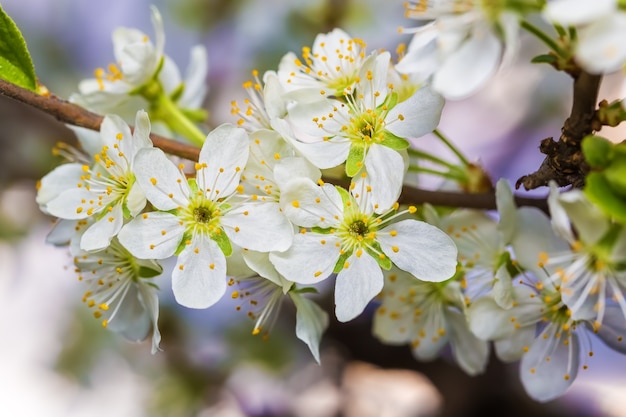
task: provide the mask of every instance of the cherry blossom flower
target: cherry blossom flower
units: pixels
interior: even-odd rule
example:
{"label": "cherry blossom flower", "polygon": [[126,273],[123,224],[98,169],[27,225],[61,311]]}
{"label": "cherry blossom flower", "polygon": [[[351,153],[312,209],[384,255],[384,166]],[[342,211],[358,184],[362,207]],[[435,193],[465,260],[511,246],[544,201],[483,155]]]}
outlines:
{"label": "cherry blossom flower", "polygon": [[295,234],[292,246],[284,252],[270,252],[270,259],[280,274],[293,282],[308,285],[323,281],[333,272],[338,273],[335,288],[336,316],[341,321],[348,321],[360,314],[372,298],[379,293],[383,286],[383,276],[381,268],[389,269],[392,263],[422,280],[439,282],[449,278],[455,273],[457,249],[451,239],[439,229],[426,223],[411,219],[395,221],[402,214],[416,212],[414,207],[399,212],[397,203],[379,215],[367,209],[368,190],[352,188],[352,194],[341,188],[326,184],[318,185],[306,178],[298,178],[290,182],[283,190],[281,196],[281,209],[294,224],[301,227],[301,233]]}
{"label": "cherry blossom flower", "polygon": [[143,214],[124,226],[119,236],[120,242],[134,255],[142,259],[162,259],[177,254],[178,259],[172,275],[172,286],[177,301],[182,305],[194,308],[206,308],[219,300],[226,290],[226,257],[232,253],[232,244],[258,251],[285,250],[290,246],[293,232],[291,225],[281,213],[277,202],[264,202],[254,196],[243,195],[243,186],[238,183],[249,155],[249,138],[245,131],[230,125],[222,125],[209,134],[201,151],[199,161],[196,165],[196,178],[188,181],[181,167],[176,167],[159,148],[145,149],[136,156],[137,180],[145,191],[148,199],[158,211]]}

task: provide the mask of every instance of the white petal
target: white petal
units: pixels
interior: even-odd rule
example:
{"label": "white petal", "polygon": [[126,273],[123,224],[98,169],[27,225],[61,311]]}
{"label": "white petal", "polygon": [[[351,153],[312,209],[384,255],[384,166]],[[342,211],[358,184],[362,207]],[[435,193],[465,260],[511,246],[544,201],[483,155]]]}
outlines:
{"label": "white petal", "polygon": [[494,284],[492,293],[495,301],[500,306],[505,309],[510,309],[514,304],[514,298],[512,282],[512,278],[509,272],[506,263],[496,270],[495,277],[496,279]]}
{"label": "white petal", "polygon": [[87,229],[82,236],[80,246],[82,250],[89,251],[104,249],[110,245],[111,240],[121,229],[124,222],[123,214],[121,204],[117,204],[112,207],[112,211],[106,214]]}
{"label": "white petal", "polygon": [[593,204],[586,198],[581,190],[570,190],[559,195],[559,202],[566,212],[570,220],[577,232],[581,241],[588,245],[594,244],[605,235],[609,228],[609,220],[596,205]]}
{"label": "white petal", "polygon": [[531,346],[536,336],[536,325],[528,325],[516,330],[505,338],[499,339],[494,341],[495,351],[499,360],[506,362],[511,362],[519,360],[523,356],[525,348]]}
{"label": "white petal", "polygon": [[269,253],[248,250],[241,251],[244,262],[253,272],[264,278],[265,278],[279,286],[283,286],[283,281],[273,265],[269,259]]}
{"label": "white petal", "polygon": [[[386,296],[388,287],[385,285],[383,294],[383,303],[376,312],[373,317],[372,332],[377,338],[386,344],[392,344],[396,345],[409,343],[415,327],[413,319],[414,315],[414,306],[408,303],[399,301],[397,297],[394,298]],[[390,285],[387,280],[386,285]]]}
{"label": "white petal", "polygon": [[59,219],[54,225],[52,229],[46,237],[46,243],[51,244],[56,246],[67,245],[76,233],[77,231],[77,221],[73,220],[67,220]]}
{"label": "white petal", "polygon": [[488,343],[477,338],[469,330],[465,316],[461,313],[455,311],[449,310],[446,315],[450,330],[450,342],[455,360],[463,370],[471,376],[479,374],[485,370],[489,356],[489,347]]}
{"label": "white petal", "polygon": [[502,178],[496,183],[496,203],[499,217],[500,217],[498,228],[502,234],[505,243],[510,243],[513,236],[516,230],[517,224],[517,208],[514,199],[513,193],[506,179]]}
{"label": "white petal", "polygon": [[159,308],[158,297],[154,287],[147,285],[139,285],[138,287],[140,296],[150,318],[153,331],[151,353],[154,354],[161,350],[159,346],[161,337],[158,327]]}
{"label": "white petal", "polygon": [[[404,220],[388,226],[378,232],[377,239],[383,251],[399,268],[411,273],[416,277],[425,281],[440,282],[451,278],[456,271],[457,259],[457,249],[452,239],[439,229],[426,223],[414,220]],[[390,231],[397,231],[394,237]]]}
{"label": "white petal", "polygon": [[210,189],[210,194],[225,197],[233,193],[239,184],[240,177],[248,159],[249,151],[249,139],[246,131],[229,124],[222,124],[209,133],[202,147],[199,158],[199,163],[206,163],[207,167],[197,172],[198,187],[203,190]]}
{"label": "white petal", "polygon": [[593,23],[593,24],[579,32],[579,37],[580,41],[576,53],[576,59],[584,69],[595,74],[615,72],[623,66],[626,59],[626,47],[623,40],[626,36],[626,14],[622,11],[608,16]]}
{"label": "white petal", "polygon": [[392,207],[397,201],[402,190],[404,175],[408,167],[401,155],[396,151],[385,146],[375,144],[370,147],[365,158],[364,162],[366,173],[365,179],[359,174],[354,178],[355,190],[367,190],[367,185],[371,186],[371,192],[364,191],[367,195],[368,207],[372,207],[375,213],[383,213]]}
{"label": "white petal", "polygon": [[382,290],[384,281],[381,269],[377,262],[370,255],[363,253],[359,258],[354,254],[347,259],[348,268],[344,267],[337,276],[335,287],[335,303],[336,307],[335,311],[338,320],[342,322],[346,322],[351,320],[361,314],[370,301]]}
{"label": "white petal", "polygon": [[171,210],[179,207],[188,205],[190,189],[186,178],[176,166],[168,159],[163,151],[157,148],[143,148],[137,153],[134,163],[134,168],[137,181],[143,190],[148,200],[157,208],[161,210]]}
{"label": "white petal", "polygon": [[132,135],[129,127],[123,119],[116,115],[110,114],[105,116],[100,127],[100,132],[102,139],[103,145],[109,148],[106,153],[108,158],[119,168],[126,172],[129,168],[129,162],[133,159],[134,153]]}
{"label": "white petal", "polygon": [[292,128],[287,120],[279,119],[274,119],[272,122],[272,128],[279,132],[299,154],[311,162],[312,164],[321,169],[333,168],[344,162],[347,158],[351,144],[349,140],[336,137],[326,141],[306,142],[302,142],[296,139]]}
{"label": "white petal", "polygon": [[518,226],[518,231],[510,243],[514,250],[516,259],[522,267],[529,269],[534,272],[537,277],[541,278],[546,276],[544,268],[538,264],[540,258],[547,254],[554,253],[564,252],[569,250],[569,245],[554,233],[551,227],[550,222],[545,214],[536,208],[524,207],[519,209],[517,218]]}
{"label": "white petal", "polygon": [[[138,110],[136,114],[135,123],[133,134],[132,146],[133,148],[132,156],[134,157],[139,149],[146,147],[152,147],[152,142],[150,138],[151,125],[149,120],[148,113],[142,110]],[[131,160],[131,167],[133,163]]]}
{"label": "white petal", "polygon": [[506,310],[499,306],[491,296],[484,296],[472,302],[468,309],[468,320],[471,331],[478,337],[483,340],[494,340],[507,337],[514,332],[515,329],[510,319],[514,315],[508,310]]}
{"label": "white petal", "polygon": [[[349,113],[347,105],[336,100],[332,99],[327,99],[320,95],[321,99],[313,102],[300,102],[292,106],[288,109],[289,113],[289,118],[293,126],[307,135],[318,139],[340,135],[342,126],[341,120],[349,120]],[[334,114],[334,117],[326,117],[330,114]]]}
{"label": "white petal", "polygon": [[274,168],[274,178],[276,183],[279,187],[281,189],[291,180],[298,177],[304,177],[316,182],[321,178],[321,174],[320,170],[304,158],[298,157],[289,157],[285,158],[281,158]]}
{"label": "white petal", "polygon": [[72,188],[62,193],[47,203],[45,208],[48,213],[59,218],[71,220],[78,219],[83,219],[88,217],[88,209],[93,206],[87,202],[95,200],[94,195],[83,187],[79,188],[75,186]]}
{"label": "white petal", "polygon": [[[401,138],[415,138],[420,137],[434,130],[438,126],[445,101],[443,97],[428,86],[424,86],[418,90],[410,97],[397,105],[389,111],[386,120],[394,122],[388,124],[386,128],[388,131]],[[399,115],[403,115],[403,119],[398,119]]]}
{"label": "white petal", "polygon": [[269,202],[260,202],[255,204],[246,204],[230,211],[221,218],[221,223],[231,241],[242,248],[264,252],[275,251],[284,251],[291,246],[293,235],[293,228],[291,224],[281,211],[277,203]]}
{"label": "white petal", "polygon": [[597,333],[597,336],[610,347],[615,350],[622,353],[626,353],[626,324],[624,321],[624,314],[619,307],[611,305],[606,307],[605,313],[602,324]]}
{"label": "white petal", "polygon": [[184,227],[179,224],[179,218],[169,213],[161,212],[151,212],[137,217],[122,227],[122,229],[119,233],[118,238],[121,244],[135,256],[142,259],[163,259],[172,256],[179,245],[185,231]]}
{"label": "white petal", "polygon": [[[576,378],[578,372],[580,356],[580,348],[577,335],[572,333],[571,338],[567,339],[568,332],[553,328],[558,326],[554,325],[547,328],[538,336],[528,352],[522,358],[520,365],[520,373],[522,384],[531,398],[543,402],[551,400],[563,394]],[[561,336],[556,338],[555,333]]]}
{"label": "white petal", "polygon": [[191,48],[190,55],[190,61],[185,76],[185,88],[183,94],[178,103],[181,107],[193,109],[200,108],[202,105],[208,89],[206,79],[208,72],[208,55],[205,47],[201,45],[197,45]]}
{"label": "white petal", "polygon": [[172,288],[177,302],[185,307],[194,308],[206,308],[214,304],[222,297],[226,290],[226,260],[224,254],[215,241],[206,236],[196,235],[192,240],[191,244],[180,253],[177,264],[172,273]]}
{"label": "white petal", "polygon": [[340,240],[333,235],[327,235],[311,232],[303,233],[299,233],[294,236],[293,243],[291,247],[285,252],[270,252],[270,260],[281,274],[290,281],[303,284],[313,284],[321,281],[327,278],[333,271],[334,267],[338,260],[340,255],[340,248],[336,245]]}
{"label": "white petal", "polygon": [[306,343],[316,361],[320,364],[319,347],[322,335],[328,326],[329,320],[328,314],[314,302],[297,293],[291,292],[289,294],[297,309],[296,320],[296,334],[299,339]]}
{"label": "white petal", "polygon": [[36,202],[43,208],[62,193],[68,190],[77,188],[77,183],[82,183],[81,176],[85,174],[81,164],[73,163],[68,164],[64,164],[57,167],[41,179],[36,198]]}
{"label": "white petal", "polygon": [[584,24],[592,22],[607,14],[609,14],[614,11],[617,2],[614,0],[596,0],[592,2],[585,0],[554,0],[547,3],[543,12],[544,18],[551,22],[555,22],[565,26],[571,26]]}
{"label": "white petal", "polygon": [[295,178],[287,184],[281,192],[280,201],[280,206],[283,212],[295,225],[305,227],[312,227],[316,226],[324,228],[332,227],[337,225],[343,220],[343,205],[341,197],[336,188],[330,184],[326,184],[319,186],[311,180],[307,178]]}
{"label": "white petal", "polygon": [[147,202],[146,197],[141,187],[137,181],[131,187],[126,198],[126,205],[132,217],[137,216],[145,207]]}
{"label": "white petal", "polygon": [[448,56],[433,78],[433,88],[447,98],[454,99],[461,99],[474,92],[494,74],[499,64],[502,48],[501,42],[488,27],[474,28],[473,34],[457,51]]}

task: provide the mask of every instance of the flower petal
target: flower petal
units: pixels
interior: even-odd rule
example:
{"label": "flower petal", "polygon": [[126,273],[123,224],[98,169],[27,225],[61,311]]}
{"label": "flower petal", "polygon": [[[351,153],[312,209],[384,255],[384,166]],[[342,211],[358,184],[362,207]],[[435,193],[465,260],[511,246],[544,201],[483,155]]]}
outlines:
{"label": "flower petal", "polygon": [[428,86],[424,86],[418,90],[410,97],[404,101],[398,104],[390,110],[386,119],[392,123],[388,123],[386,129],[395,135],[402,138],[418,138],[434,130],[439,124],[445,101],[443,97]]}
{"label": "flower petal", "polygon": [[178,247],[185,231],[184,227],[180,225],[178,217],[169,213],[161,212],[150,212],[137,217],[122,227],[119,233],[118,238],[121,244],[130,252],[135,256],[142,259],[163,259],[172,256]]}
{"label": "flower petal", "polygon": [[202,147],[198,161],[208,167],[198,171],[197,175],[198,187],[203,190],[210,189],[209,194],[224,197],[234,193],[239,183],[242,172],[248,159],[249,151],[249,140],[247,132],[230,124],[222,124],[209,133]]}
{"label": "flower petal", "polygon": [[446,317],[450,331],[450,342],[454,358],[461,368],[467,373],[472,376],[482,373],[485,369],[489,358],[489,344],[473,335],[470,331],[464,314],[451,310],[447,310]]}
{"label": "flower petal", "polygon": [[291,291],[289,294],[297,309],[296,318],[296,336],[305,343],[306,343],[316,361],[320,364],[319,347],[322,335],[327,328],[329,323],[329,318],[327,313],[314,302],[298,293]]}
{"label": "flower petal", "polygon": [[226,290],[226,258],[216,242],[204,235],[195,235],[190,245],[180,253],[177,263],[172,273],[172,288],[177,302],[185,307],[194,308],[206,308],[214,304],[222,297]]}
{"label": "flower petal", "polygon": [[346,322],[351,320],[360,315],[371,300],[382,290],[384,281],[381,269],[377,262],[370,256],[364,253],[359,257],[355,254],[351,255],[342,269],[337,276],[335,286],[335,303],[336,307],[335,312],[338,320],[342,322]]}
{"label": "flower petal", "polygon": [[577,333],[572,333],[568,339],[569,332],[560,331],[559,325],[554,325],[548,327],[537,337],[527,353],[522,358],[520,365],[520,375],[523,386],[531,398],[543,402],[551,400],[563,394],[576,378],[578,372],[580,356],[580,348]]}
{"label": "flower petal", "polygon": [[134,163],[134,168],[137,182],[139,183],[149,201],[157,208],[161,210],[171,210],[179,207],[188,205],[190,191],[187,180],[180,170],[169,160],[163,151],[157,148],[143,148],[137,153]]}
{"label": "flower petal", "polygon": [[81,239],[80,248],[85,251],[93,251],[103,249],[109,246],[112,238],[119,233],[124,223],[124,219],[121,204],[112,205],[112,210],[98,220],[85,231]]}
{"label": "flower petal", "polygon": [[270,259],[280,274],[289,280],[297,283],[306,284],[313,284],[321,281],[327,278],[333,271],[334,267],[340,256],[340,249],[338,245],[340,241],[333,235],[327,235],[311,232],[303,233],[299,233],[294,236],[292,245],[286,252],[270,252]]}
{"label": "flower petal", "polygon": [[404,220],[383,228],[377,235],[377,239],[384,253],[400,268],[425,281],[440,282],[451,278],[456,271],[457,259],[457,249],[452,239],[439,229],[426,223],[414,220]]}
{"label": "flower petal", "polygon": [[326,228],[335,226],[339,224],[343,218],[343,203],[340,195],[336,188],[332,185],[326,184],[319,186],[310,179],[301,177],[294,179],[288,183],[281,192],[280,201],[280,206],[283,212],[295,225],[305,227],[319,227]]}
{"label": "flower petal", "polygon": [[291,246],[293,235],[293,228],[291,224],[281,211],[278,203],[268,202],[253,204],[246,204],[230,211],[222,217],[221,223],[231,241],[242,248],[264,252],[275,251],[284,251]]}

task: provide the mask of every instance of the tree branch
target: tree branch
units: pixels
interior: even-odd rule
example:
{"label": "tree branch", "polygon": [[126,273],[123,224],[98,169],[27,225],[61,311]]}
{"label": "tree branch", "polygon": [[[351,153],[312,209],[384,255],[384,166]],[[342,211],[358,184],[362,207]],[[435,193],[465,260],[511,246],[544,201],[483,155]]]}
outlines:
{"label": "tree branch", "polygon": [[[53,116],[61,122],[93,130],[99,130],[103,116],[91,112],[75,104],[59,98],[53,95],[41,95],[17,86],[4,80],[0,79],[0,94],[34,107]],[[492,210],[496,208],[495,193],[471,194],[467,193],[434,191],[419,189],[405,185],[399,202],[409,204],[420,204],[427,203],[437,206],[457,207]],[[170,154],[176,155],[189,160],[198,160],[200,149],[196,146],[184,144],[152,133],[151,138],[155,146]],[[534,206],[548,213],[546,199],[527,198],[515,196],[517,206]],[[347,187],[350,184],[346,181],[339,181],[333,180],[333,182]]]}
{"label": "tree branch", "polygon": [[[89,129],[99,131],[104,116],[89,111],[75,104],[59,98],[53,95],[41,95],[15,85],[0,78],[0,94],[4,95],[11,98],[34,107],[53,116],[58,120],[64,123]],[[191,160],[197,160],[199,153],[199,148],[169,139],[163,137],[152,133],[150,136],[154,145],[160,148],[165,152],[179,156]]]}
{"label": "tree branch", "polygon": [[523,185],[526,190],[534,189],[546,185],[553,179],[560,186],[572,185],[578,188],[582,187],[589,169],[581,150],[582,139],[593,132],[593,122],[597,104],[598,92],[602,77],[601,75],[593,75],[581,70],[575,78],[573,88],[573,102],[570,115],[563,125],[562,133],[557,143],[551,138],[542,139],[539,150],[547,156],[537,171],[518,179],[516,183],[516,189]]}

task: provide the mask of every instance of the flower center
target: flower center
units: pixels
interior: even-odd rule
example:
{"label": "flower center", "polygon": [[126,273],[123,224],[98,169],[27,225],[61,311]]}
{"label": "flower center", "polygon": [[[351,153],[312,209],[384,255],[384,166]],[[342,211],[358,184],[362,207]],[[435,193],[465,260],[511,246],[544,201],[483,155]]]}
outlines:
{"label": "flower center", "polygon": [[368,233],[369,233],[369,229],[368,227],[363,220],[357,220],[348,226],[348,229],[351,235],[356,238],[363,237]]}
{"label": "flower center", "polygon": [[205,207],[197,207],[193,209],[193,216],[195,221],[199,223],[208,223],[212,220],[213,216],[213,213],[209,208]]}
{"label": "flower center", "polygon": [[380,117],[373,109],[367,109],[357,117],[350,119],[351,124],[347,127],[346,127],[349,138],[356,142],[363,143],[367,145],[374,143],[381,143],[384,139],[384,118]]}

